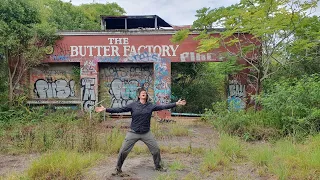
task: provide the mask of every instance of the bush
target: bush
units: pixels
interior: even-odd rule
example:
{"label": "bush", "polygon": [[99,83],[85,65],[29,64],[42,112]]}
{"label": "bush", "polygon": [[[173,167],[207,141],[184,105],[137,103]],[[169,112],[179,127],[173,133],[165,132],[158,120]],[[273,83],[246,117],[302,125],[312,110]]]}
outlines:
{"label": "bush", "polygon": [[304,136],[315,133],[320,131],[320,76],[315,74],[316,75],[306,76],[300,79],[283,79],[277,82],[273,85],[272,91],[262,94],[260,98],[259,98],[265,110],[273,114],[278,118],[279,123],[281,130],[285,135],[296,136]]}
{"label": "bush", "polygon": [[218,130],[241,137],[246,141],[257,140],[264,140],[271,139],[279,137],[279,124],[276,117],[264,110],[256,112],[252,109],[250,109],[239,111],[231,111],[227,110],[226,103],[224,102],[213,103],[213,107],[212,110],[207,108],[206,112],[202,118],[206,121],[210,121]]}
{"label": "bush", "polygon": [[269,91],[268,92],[264,92],[256,99],[262,104],[262,110],[256,111],[250,108],[240,111],[234,111],[231,109],[228,110],[225,102],[214,103],[212,109],[207,109],[202,119],[213,123],[217,129],[242,137],[246,140],[257,140],[274,138],[278,138],[282,136],[291,136],[297,138],[298,140],[310,134],[320,132],[320,79],[319,75],[313,75],[298,79],[284,79],[277,82],[273,83],[272,87],[268,87]]}

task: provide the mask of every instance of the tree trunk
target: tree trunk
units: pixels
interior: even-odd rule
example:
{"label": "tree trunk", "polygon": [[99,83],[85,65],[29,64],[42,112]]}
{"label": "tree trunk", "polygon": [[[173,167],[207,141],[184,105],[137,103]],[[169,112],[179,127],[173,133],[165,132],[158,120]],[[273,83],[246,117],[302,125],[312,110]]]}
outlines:
{"label": "tree trunk", "polygon": [[9,99],[9,107],[12,107],[13,103],[13,83],[12,79],[13,80],[10,67],[10,63],[8,60],[8,77],[9,89],[8,93]]}
{"label": "tree trunk", "polygon": [[[260,91],[261,81],[261,76],[260,72],[262,71],[258,72],[258,74],[256,86],[256,91],[255,95],[258,96],[260,95]],[[258,109],[259,105],[256,100],[255,98],[254,103],[254,107],[255,113]]]}

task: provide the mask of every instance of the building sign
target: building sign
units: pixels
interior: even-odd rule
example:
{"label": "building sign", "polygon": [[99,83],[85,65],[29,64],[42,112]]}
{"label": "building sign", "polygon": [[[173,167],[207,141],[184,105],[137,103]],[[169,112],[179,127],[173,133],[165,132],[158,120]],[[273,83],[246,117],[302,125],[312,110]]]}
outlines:
{"label": "building sign", "polygon": [[[64,38],[57,43],[55,50],[49,61],[69,61],[78,62],[83,60],[83,58],[96,58],[97,62],[123,62],[137,59],[137,55],[156,55],[162,58],[168,59],[171,62],[200,62],[223,61],[223,58],[221,54],[222,49],[218,49],[214,51],[206,53],[197,53],[196,50],[198,45],[197,41],[192,38],[196,36],[191,36],[186,40],[180,44],[173,44],[170,40],[173,35],[145,35],[115,36],[108,35],[100,36],[87,35],[85,36],[64,36]],[[153,62],[152,57],[147,60]]]}

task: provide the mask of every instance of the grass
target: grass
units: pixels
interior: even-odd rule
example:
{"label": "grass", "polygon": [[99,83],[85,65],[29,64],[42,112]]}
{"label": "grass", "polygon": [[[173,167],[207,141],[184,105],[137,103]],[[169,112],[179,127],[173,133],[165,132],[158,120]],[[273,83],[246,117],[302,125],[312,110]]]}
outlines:
{"label": "grass", "polygon": [[195,155],[201,155],[205,154],[205,149],[201,147],[197,147],[197,148],[189,146],[190,147],[173,146],[160,146],[160,149],[162,153],[166,153],[175,154],[179,153]]}
{"label": "grass", "polygon": [[230,164],[230,160],[229,159],[218,152],[217,151],[209,150],[204,156],[203,162],[201,163],[200,168],[200,172],[203,174],[209,174],[214,171],[218,171],[222,170]]}
{"label": "grass", "polygon": [[174,171],[178,170],[179,171],[183,170],[185,167],[180,161],[175,161],[169,165],[169,169]]}
{"label": "grass", "polygon": [[278,179],[320,179],[320,149],[319,151],[320,143],[320,133],[317,136],[311,137],[303,143],[296,143],[289,139],[285,140],[280,140],[272,145],[263,145],[259,147],[255,146],[250,148],[248,154],[248,158],[257,166],[261,168],[260,171],[265,170],[268,172],[276,175]]}
{"label": "grass", "polygon": [[178,179],[178,175],[175,173],[164,173],[166,174],[161,174],[156,177],[155,180],[177,180]]}
{"label": "grass", "polygon": [[177,123],[175,124],[169,124],[169,134],[173,136],[188,136],[189,134],[189,130],[184,126],[181,124]]}
{"label": "grass", "polygon": [[45,154],[37,160],[32,163],[30,168],[26,171],[29,178],[34,179],[81,179],[86,168],[93,166],[97,161],[102,158],[102,155],[95,153],[89,153],[83,154],[75,152],[59,151]]}
{"label": "grass", "polygon": [[[125,136],[125,132],[118,128],[106,129],[99,127],[100,125],[96,119],[90,121],[85,116],[77,119],[75,114],[69,116],[62,113],[60,118],[59,112],[56,118],[49,116],[38,122],[18,122],[15,124],[1,126],[0,132],[0,151],[6,153],[14,154],[25,153],[45,153],[41,158],[32,164],[25,174],[12,174],[4,178],[7,179],[74,179],[81,178],[86,168],[92,166],[101,157],[99,153],[110,155],[117,154],[121,146]],[[256,145],[242,141],[241,138],[222,133],[215,149],[206,149],[203,147],[181,146],[160,146],[161,153],[180,154],[189,154],[203,159],[198,170],[202,174],[208,175],[216,171],[224,171],[229,172],[229,167],[240,162],[249,161],[254,165],[257,173],[262,176],[266,176],[273,174],[278,179],[319,179],[320,175],[320,134],[312,136],[305,141],[297,143],[294,139],[287,138],[272,142],[263,143]],[[189,132],[186,125],[177,123],[164,123],[162,124],[152,121],[152,131],[157,138],[169,138],[180,136],[188,136]],[[136,144],[131,154],[136,155],[145,154],[149,153],[148,148],[144,145]],[[173,171],[183,170],[185,168],[180,161],[175,161],[168,167]],[[161,174],[157,179],[178,179],[178,175],[174,173],[169,174]],[[195,174],[190,173],[183,178],[185,179],[200,179]],[[228,179],[232,179],[235,174],[227,174],[220,178]],[[68,162],[69,158],[72,162]]]}
{"label": "grass", "polygon": [[189,173],[185,176],[181,179],[183,180],[201,180],[202,178],[191,172]]}
{"label": "grass", "polygon": [[266,144],[263,144],[259,146],[255,146],[250,152],[249,158],[251,162],[253,162],[254,165],[259,166],[266,166],[271,163],[272,159],[272,158],[274,155],[274,153],[271,148],[270,145]]}
{"label": "grass", "polygon": [[240,159],[244,157],[244,151],[242,143],[238,137],[233,137],[227,134],[222,133],[221,135],[220,133],[220,140],[218,143],[218,149],[219,153],[228,158],[232,161],[235,161]]}
{"label": "grass", "polygon": [[109,132],[105,132],[100,134],[98,140],[98,151],[101,152],[109,154],[117,154],[119,151],[122,145],[123,141],[125,137],[125,133],[116,128]]}
{"label": "grass", "polygon": [[243,147],[239,138],[230,136],[231,135],[224,134],[220,134],[220,139],[219,141],[216,149],[210,150],[205,154],[204,159],[200,167],[200,171],[203,175],[209,172],[218,171],[222,170],[228,167],[229,167],[231,162],[237,162],[245,157],[244,150],[243,152]]}
{"label": "grass", "polygon": [[187,127],[184,125],[180,123],[167,123],[161,124],[157,122],[154,120],[152,120],[151,123],[151,130],[153,134],[154,134],[156,138],[164,139],[165,138],[171,138],[175,136],[178,137],[184,136],[188,136],[190,133]]}

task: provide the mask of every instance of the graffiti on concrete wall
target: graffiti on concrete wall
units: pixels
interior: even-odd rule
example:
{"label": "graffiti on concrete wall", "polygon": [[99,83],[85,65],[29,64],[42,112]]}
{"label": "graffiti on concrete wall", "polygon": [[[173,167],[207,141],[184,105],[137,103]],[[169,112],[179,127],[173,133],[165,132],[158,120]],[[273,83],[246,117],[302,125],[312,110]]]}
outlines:
{"label": "graffiti on concrete wall", "polygon": [[137,96],[136,92],[139,87],[139,82],[136,80],[126,80],[114,79],[111,83],[109,92],[112,98],[111,106],[114,107],[121,107],[125,106],[130,103],[136,100]]}
{"label": "graffiti on concrete wall", "polygon": [[229,108],[236,110],[244,109],[246,106],[246,85],[242,84],[241,85],[241,81],[236,79],[232,79],[234,80],[229,80],[228,89],[228,102]]}
{"label": "graffiti on concrete wall", "polygon": [[122,107],[136,100],[137,96],[136,92],[140,87],[144,87],[148,92],[152,99],[153,93],[153,73],[152,64],[108,64],[106,65],[102,65],[100,72],[100,79],[101,83],[108,89],[109,96],[111,97],[111,107]]}
{"label": "graffiti on concrete wall", "polygon": [[84,60],[84,64],[81,68],[81,74],[84,75],[90,75],[97,74],[96,68],[97,64],[97,63],[93,61],[95,60],[86,60],[85,62]]}
{"label": "graffiti on concrete wall", "polygon": [[70,81],[62,79],[53,80],[53,79],[54,78],[50,77],[46,79],[38,79],[34,84],[34,90],[33,90],[37,98],[43,99],[52,98],[57,98],[62,99],[70,97],[75,97],[75,84],[74,80],[70,80]]}
{"label": "graffiti on concrete wall", "polygon": [[72,70],[72,66],[56,65],[49,65],[41,67],[33,68],[30,72],[30,84],[32,84],[32,88],[30,89],[31,93],[31,97],[34,99],[75,99],[79,98],[78,95],[79,91],[77,88],[76,83],[71,74]]}
{"label": "graffiti on concrete wall", "polygon": [[166,59],[162,59],[157,62],[156,62],[154,66],[155,76],[155,85],[154,83],[155,91],[155,102],[158,104],[162,104],[169,103],[171,99],[170,100],[171,92],[171,86],[170,67],[170,61]]}
{"label": "graffiti on concrete wall", "polygon": [[95,89],[96,79],[94,78],[82,78],[81,81],[81,87],[82,97],[83,105],[85,110],[89,110],[92,109],[95,104],[96,100],[96,96]]}

